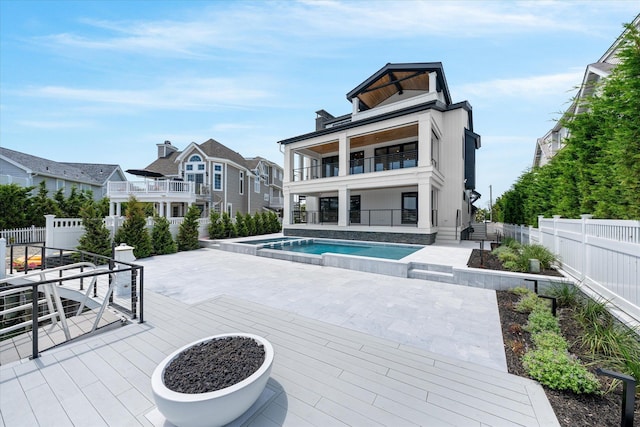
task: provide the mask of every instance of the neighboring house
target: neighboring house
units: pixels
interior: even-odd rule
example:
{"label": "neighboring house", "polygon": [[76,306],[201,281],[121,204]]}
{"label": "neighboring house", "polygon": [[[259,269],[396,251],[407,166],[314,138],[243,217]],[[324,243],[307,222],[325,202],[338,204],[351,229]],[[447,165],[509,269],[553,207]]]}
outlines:
{"label": "neighboring house", "polygon": [[79,191],[91,191],[95,200],[99,200],[106,196],[108,182],[126,180],[126,176],[118,165],[57,162],[28,154],[0,147],[0,184],[9,184],[14,183],[24,187],[33,186],[37,188],[43,180],[51,198],[59,189],[64,189],[64,195],[68,197],[74,185]]}
{"label": "neighboring house", "polygon": [[275,163],[259,157],[247,158],[212,139],[200,144],[192,143],[180,152],[169,140],[157,145],[157,159],[142,170],[128,170],[127,172],[144,177],[143,181],[110,184],[108,194],[111,202],[110,215],[121,215],[121,204],[133,195],[140,201],[154,203],[159,215],[169,217],[183,217],[191,204],[198,205],[205,216],[211,211],[226,212],[233,216],[238,212],[243,214],[261,212],[265,210],[279,211],[283,208],[282,187],[283,168]]}
{"label": "neighboring house", "polygon": [[[597,88],[600,83],[610,75],[614,67],[620,62],[617,56],[621,43],[629,30],[625,29],[619,37],[596,63],[589,64],[586,68],[582,83],[574,100],[569,108],[563,115],[562,120],[559,120],[555,126],[542,137],[537,139],[536,144],[533,163],[533,167],[540,167],[546,165],[556,153],[562,149],[565,145],[564,141],[569,136],[569,132],[567,128],[563,126],[563,122],[575,115],[584,112],[586,107],[582,101],[587,97],[591,96]],[[640,29],[640,14],[634,20],[632,24],[635,28]]]}
{"label": "neighboring house", "polygon": [[475,208],[472,204],[480,196],[475,190],[475,150],[480,147],[480,136],[473,131],[472,108],[468,102],[452,103],[442,63],[420,63],[387,64],[345,96],[352,105],[352,114],[335,117],[323,110],[317,112],[316,131],[280,141],[285,150],[284,206],[283,227],[285,235],[428,244],[438,241],[458,241],[467,234]]}

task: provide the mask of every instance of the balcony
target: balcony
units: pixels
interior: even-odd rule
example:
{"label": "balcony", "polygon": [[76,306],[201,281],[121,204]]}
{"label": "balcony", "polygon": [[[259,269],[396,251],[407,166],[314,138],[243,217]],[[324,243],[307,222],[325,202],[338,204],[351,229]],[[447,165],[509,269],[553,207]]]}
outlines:
{"label": "balcony", "polygon": [[172,181],[164,180],[166,181],[134,181],[108,182],[107,193],[107,197],[113,201],[120,199],[128,199],[131,195],[142,201],[161,199],[168,200],[195,200],[196,192],[196,186],[194,182]]}
{"label": "balcony", "polygon": [[[350,160],[348,174],[351,175],[367,173],[371,173],[408,168],[417,167],[418,163],[418,150],[403,152],[365,158]],[[334,177],[339,175],[339,163],[324,163],[326,164],[294,169],[293,181],[304,181],[323,178]]]}
{"label": "balcony", "polygon": [[270,198],[269,207],[275,209],[282,209],[284,206],[284,197],[272,196]]}
{"label": "balcony", "polygon": [[[416,209],[375,209],[371,210],[351,210],[349,213],[349,226],[380,226],[393,227],[397,226],[410,227],[417,227],[418,213]],[[294,210],[291,214],[291,224],[336,225],[338,222],[338,211],[334,210],[308,211],[306,210]]]}

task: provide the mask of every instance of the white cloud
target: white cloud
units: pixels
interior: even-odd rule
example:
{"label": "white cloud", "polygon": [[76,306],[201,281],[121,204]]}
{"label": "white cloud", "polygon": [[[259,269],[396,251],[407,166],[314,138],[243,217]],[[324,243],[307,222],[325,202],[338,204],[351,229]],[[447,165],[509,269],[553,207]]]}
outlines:
{"label": "white cloud", "polygon": [[497,79],[488,81],[465,84],[456,87],[456,93],[461,94],[462,99],[477,98],[483,97],[485,98],[492,97],[495,99],[501,99],[505,97],[524,98],[528,99],[539,98],[543,98],[550,95],[567,94],[571,91],[574,91],[581,82],[583,76],[583,72],[572,71],[565,73],[542,75],[509,79]]}

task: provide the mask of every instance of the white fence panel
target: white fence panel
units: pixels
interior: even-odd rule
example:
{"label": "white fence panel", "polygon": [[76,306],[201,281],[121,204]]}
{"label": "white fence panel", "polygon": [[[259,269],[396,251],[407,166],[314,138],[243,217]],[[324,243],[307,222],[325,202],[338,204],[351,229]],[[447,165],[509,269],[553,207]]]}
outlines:
{"label": "white fence panel", "polygon": [[45,241],[45,227],[37,227],[34,226],[30,227],[17,229],[5,230],[0,231],[0,238],[4,238],[8,244],[41,243]]}
{"label": "white fence panel", "polygon": [[640,221],[610,220],[595,220],[584,214],[581,219],[562,219],[557,216],[551,219],[539,217],[539,229],[528,227],[528,232],[523,231],[523,226],[504,224],[499,228],[505,237],[511,237],[525,243],[529,241],[541,244],[558,256],[565,271],[594,290],[605,299],[613,299],[612,303],[640,322]]}

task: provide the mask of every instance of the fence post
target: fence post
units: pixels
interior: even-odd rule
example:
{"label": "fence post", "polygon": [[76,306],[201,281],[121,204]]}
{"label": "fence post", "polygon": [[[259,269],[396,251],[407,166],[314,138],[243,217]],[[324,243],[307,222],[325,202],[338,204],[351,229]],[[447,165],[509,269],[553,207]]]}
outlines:
{"label": "fence post", "polygon": [[593,218],[593,215],[589,214],[581,214],[581,237],[582,255],[581,282],[587,277],[587,270],[591,260],[588,253],[587,236],[587,229],[586,231],[587,220]]}
{"label": "fence post", "polygon": [[543,238],[543,234],[541,224],[544,217],[543,215],[539,215],[538,218],[538,240],[539,244],[544,246]]}
{"label": "fence post", "polygon": [[557,224],[561,217],[561,215],[553,215],[553,236],[554,234],[553,248],[552,252],[556,254],[560,253],[559,247],[560,245],[559,243],[560,239],[558,235],[558,224]]}
{"label": "fence post", "polygon": [[[45,239],[45,247],[55,247],[56,242],[54,236],[55,232],[53,224],[54,218],[57,216],[50,214],[44,215],[46,220]],[[48,249],[46,256],[52,255]]]}
{"label": "fence post", "polygon": [[[0,279],[1,279],[5,278],[6,272],[5,259],[6,261],[6,240],[4,237],[0,238],[0,259],[1,259],[3,263],[2,268],[0,268]],[[9,261],[12,262],[12,260]]]}

